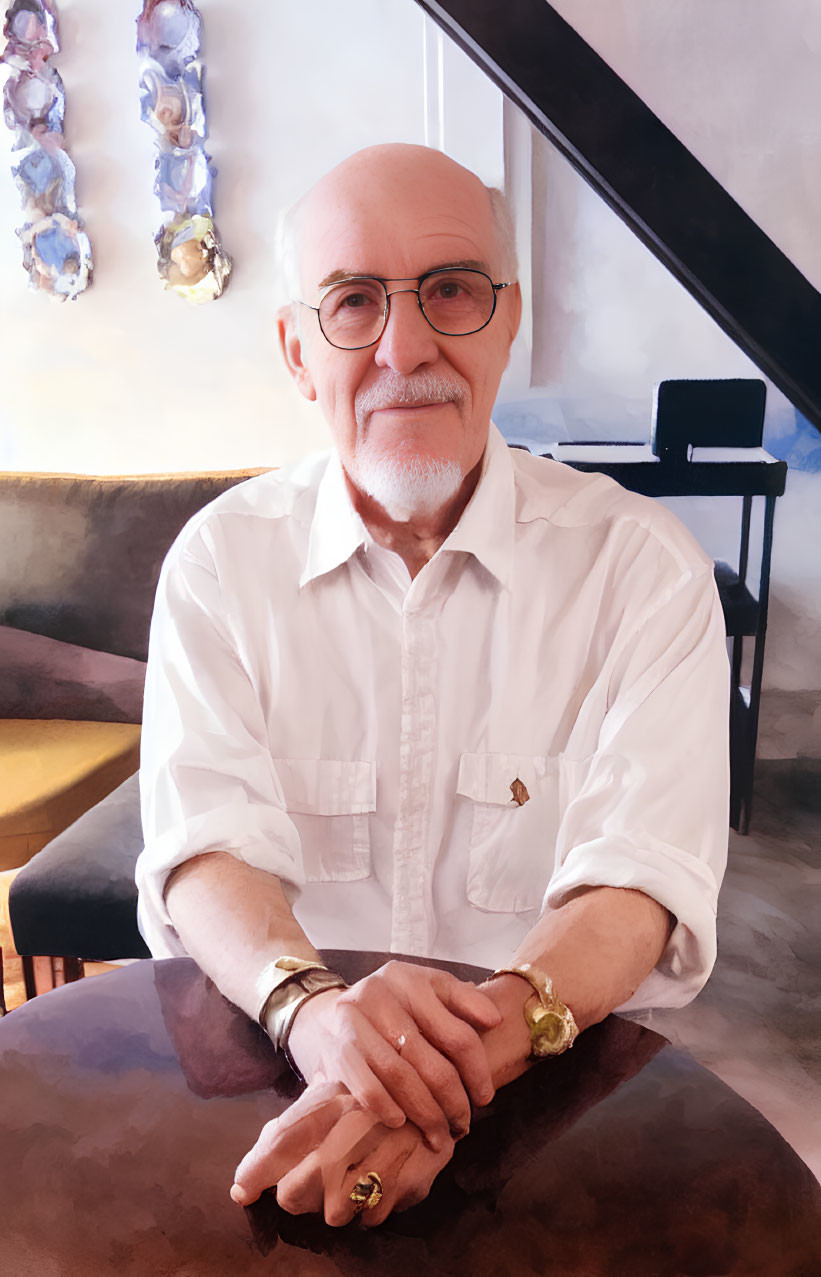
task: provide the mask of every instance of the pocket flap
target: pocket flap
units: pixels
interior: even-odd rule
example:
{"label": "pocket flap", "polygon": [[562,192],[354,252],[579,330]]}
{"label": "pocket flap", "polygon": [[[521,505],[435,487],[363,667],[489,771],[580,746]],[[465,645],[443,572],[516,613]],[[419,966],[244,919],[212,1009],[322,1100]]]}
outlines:
{"label": "pocket flap", "polygon": [[354,760],[302,759],[275,759],[274,763],[282,785],[288,812],[331,816],[368,813],[376,810],[376,768],[373,762]]}
{"label": "pocket flap", "polygon": [[517,780],[523,784],[529,795],[534,795],[542,787],[547,776],[555,767],[558,759],[541,756],[510,754],[483,754],[463,753],[460,758],[457,786],[458,793],[475,801],[506,806],[517,805],[511,786]]}

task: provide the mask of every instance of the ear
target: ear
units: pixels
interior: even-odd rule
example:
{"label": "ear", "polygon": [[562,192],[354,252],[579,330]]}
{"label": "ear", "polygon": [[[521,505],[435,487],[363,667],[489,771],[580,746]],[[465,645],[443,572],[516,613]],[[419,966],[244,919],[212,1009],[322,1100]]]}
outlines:
{"label": "ear", "polygon": [[294,314],[295,306],[287,305],[280,308],[277,314],[277,329],[280,346],[286,365],[301,394],[310,401],[316,401],[317,395],[313,380],[307,366],[303,360],[302,344]]}

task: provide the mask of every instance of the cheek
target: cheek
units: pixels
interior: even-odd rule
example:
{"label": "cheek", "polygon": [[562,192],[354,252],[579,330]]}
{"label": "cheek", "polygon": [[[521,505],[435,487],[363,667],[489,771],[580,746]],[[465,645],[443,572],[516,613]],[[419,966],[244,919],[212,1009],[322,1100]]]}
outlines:
{"label": "cheek", "polygon": [[332,357],[315,362],[312,371],[320,406],[329,417],[348,410],[352,414],[355,394],[360,379],[355,368]]}
{"label": "cheek", "polygon": [[355,444],[357,430],[354,406],[356,394],[367,372],[368,362],[351,356],[345,357],[341,351],[339,360],[332,356],[330,361],[326,360],[321,371],[315,378],[319,408],[331,429],[337,447],[343,456],[348,454]]}

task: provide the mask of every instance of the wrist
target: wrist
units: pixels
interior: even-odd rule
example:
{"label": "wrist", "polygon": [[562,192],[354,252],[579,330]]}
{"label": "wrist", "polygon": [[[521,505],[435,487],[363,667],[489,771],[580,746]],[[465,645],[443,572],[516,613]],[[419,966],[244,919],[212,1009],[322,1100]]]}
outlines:
{"label": "wrist", "polygon": [[294,1071],[308,1083],[312,1080],[321,1056],[321,1050],[316,1046],[327,1033],[320,1023],[324,1014],[340,995],[343,990],[339,988],[319,990],[313,996],[303,999],[293,1012],[287,1039],[287,1057]]}
{"label": "wrist", "polygon": [[561,1054],[570,1049],[580,1032],[572,1011],[556,994],[551,977],[539,967],[529,962],[524,962],[519,966],[497,969],[489,979],[493,981],[512,978],[519,980],[529,988],[530,992],[523,1006],[524,1019],[529,1031],[531,1046],[529,1060],[538,1060]]}
{"label": "wrist", "polygon": [[496,1004],[502,1016],[501,1024],[481,1034],[490,1067],[493,1083],[496,1088],[513,1080],[530,1068],[531,1042],[530,1033],[524,1015],[524,1007],[532,991],[526,981],[516,975],[504,975],[485,982],[479,986],[484,994]]}
{"label": "wrist", "polygon": [[289,1064],[299,1073],[289,1050],[289,1038],[296,1015],[304,1004],[322,993],[347,987],[341,976],[325,967],[323,963],[283,956],[267,967],[258,980],[258,987],[265,986],[268,992],[263,988],[259,1021],[276,1048],[284,1053]]}

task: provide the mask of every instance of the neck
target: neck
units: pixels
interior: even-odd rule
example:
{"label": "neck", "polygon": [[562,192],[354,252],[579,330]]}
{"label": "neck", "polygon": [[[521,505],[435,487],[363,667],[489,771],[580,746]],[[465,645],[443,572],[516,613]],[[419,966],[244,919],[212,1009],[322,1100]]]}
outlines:
{"label": "neck", "polygon": [[458,522],[478,483],[482,465],[481,459],[464,479],[454,497],[436,510],[411,515],[407,521],[398,521],[392,518],[374,498],[356,488],[346,471],[345,480],[354,506],[374,540],[380,545],[398,554],[404,561],[413,579],[441,546]]}

